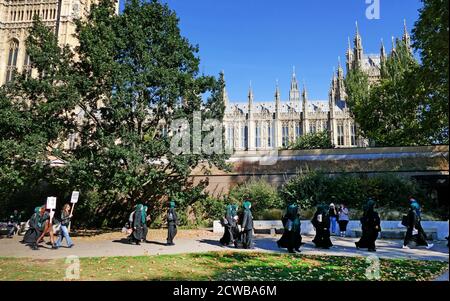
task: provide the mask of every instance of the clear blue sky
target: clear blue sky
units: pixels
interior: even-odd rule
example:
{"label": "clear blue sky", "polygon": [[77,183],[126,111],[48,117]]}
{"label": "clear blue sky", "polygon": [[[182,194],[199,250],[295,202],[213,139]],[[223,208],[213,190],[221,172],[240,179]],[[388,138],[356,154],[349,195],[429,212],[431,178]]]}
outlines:
{"label": "clear blue sky", "polygon": [[[391,36],[402,36],[404,18],[407,22],[409,32],[418,18],[418,9],[422,7],[421,0],[380,0],[380,20],[370,20],[366,18],[366,0],[206,0],[163,0],[179,15],[182,34],[193,44],[198,44],[200,48],[201,71],[209,75],[216,75],[224,69],[229,98],[233,102],[246,102],[250,80],[251,80],[256,101],[266,101],[274,99],[275,83],[278,78],[283,100],[287,100],[293,65],[301,86],[305,80],[310,100],[327,100],[333,68],[337,66],[338,56],[340,56],[344,67],[348,35],[352,41],[355,33],[355,21],[358,21],[360,32],[362,36],[365,53],[379,53],[381,37],[384,39],[387,50],[391,50]],[[122,9],[124,0],[120,0]]]}

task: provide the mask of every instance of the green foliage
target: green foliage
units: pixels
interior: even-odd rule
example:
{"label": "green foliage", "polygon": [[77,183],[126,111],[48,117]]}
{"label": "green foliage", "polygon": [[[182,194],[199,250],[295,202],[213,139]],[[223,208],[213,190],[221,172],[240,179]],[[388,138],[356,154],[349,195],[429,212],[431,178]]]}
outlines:
{"label": "green foliage", "polygon": [[415,77],[419,66],[406,45],[403,41],[397,41],[396,51],[382,63],[381,82],[369,85],[367,76],[357,68],[349,73],[346,79],[346,85],[348,96],[348,102],[363,135],[379,146],[402,146],[425,145],[432,143],[431,133],[435,128],[426,128],[422,121],[421,111],[425,105],[422,100],[421,92],[421,84]]}
{"label": "green foliage", "polygon": [[378,207],[385,207],[393,209],[405,210],[408,206],[408,197],[414,195],[423,204],[430,204],[431,200],[427,195],[426,191],[420,184],[413,180],[389,174],[369,177],[365,176],[347,175],[331,176],[316,172],[312,172],[307,174],[300,174],[288,181],[281,189],[280,194],[285,203],[296,202],[304,209],[312,208],[321,203],[328,204],[332,202],[336,204],[342,203],[353,209],[361,209],[369,197],[376,199]]}
{"label": "green foliage", "polygon": [[[168,128],[175,119],[189,120],[192,131],[192,112],[199,111],[203,119],[214,118],[220,122],[223,117],[223,77],[199,76],[198,48],[181,35],[176,14],[166,5],[156,1],[128,0],[121,15],[116,15],[114,1],[102,0],[93,6],[87,20],[78,20],[75,37],[79,40],[76,61],[69,47],[59,48],[52,30],[36,19],[26,42],[36,76],[21,75],[10,85],[0,90],[0,196],[19,190],[23,186],[45,181],[59,189],[62,196],[75,189],[89,192],[80,208],[96,224],[112,226],[122,224],[136,203],[148,204],[151,215],[155,217],[165,212],[168,198],[176,198],[178,208],[183,210],[203,197],[204,182],[195,185],[189,181],[189,175],[200,162],[225,168],[226,154],[209,154],[171,153],[170,135],[164,135],[161,128],[165,124]],[[58,168],[50,168],[47,162],[50,155],[63,160],[68,164]],[[61,143],[68,140],[70,134],[78,139],[74,148],[68,149]],[[77,121],[79,111],[82,122]],[[202,132],[202,137],[210,133]]]}
{"label": "green foliage", "polygon": [[448,97],[449,93],[449,0],[422,0],[424,6],[419,11],[420,15],[413,31],[413,37],[414,41],[413,46],[419,53],[421,57],[422,64],[417,74],[418,80],[423,84],[423,89],[422,93],[426,107],[422,112],[423,123],[427,126],[436,129],[433,138],[437,141],[443,143],[448,144],[449,109],[449,101]]}
{"label": "green foliage", "polygon": [[229,193],[229,200],[234,203],[239,205],[239,208],[241,208],[244,201],[248,199],[252,204],[252,213],[257,220],[260,216],[265,210],[269,209],[282,208],[282,202],[278,195],[276,187],[267,182],[265,179],[252,179],[246,183],[237,186],[231,189]]}
{"label": "green foliage", "polygon": [[300,137],[287,148],[290,149],[295,150],[312,149],[328,149],[333,148],[331,141],[330,136],[328,131],[322,131],[314,133],[308,133]]}
{"label": "green foliage", "polygon": [[449,74],[449,13],[448,0],[423,0],[424,6],[420,11],[420,15],[413,31],[413,46],[421,56],[421,65],[417,62],[404,41],[397,40],[396,50],[387,58],[386,62],[382,62],[381,81],[369,86],[367,76],[357,68],[348,73],[346,80],[346,86],[349,106],[353,113],[363,135],[379,146],[406,146],[440,144],[448,144],[449,104],[448,98]]}

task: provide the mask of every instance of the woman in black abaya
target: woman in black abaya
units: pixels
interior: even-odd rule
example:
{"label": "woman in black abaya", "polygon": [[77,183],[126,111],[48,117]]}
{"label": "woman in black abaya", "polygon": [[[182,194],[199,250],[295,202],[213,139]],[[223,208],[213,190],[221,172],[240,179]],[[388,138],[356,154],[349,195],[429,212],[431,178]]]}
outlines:
{"label": "woman in black abaya", "polygon": [[367,248],[371,252],[376,252],[375,242],[378,237],[379,232],[381,231],[380,220],[379,214],[374,210],[375,202],[369,198],[369,200],[365,207],[363,216],[360,220],[362,227],[362,235],[361,239],[357,242],[355,244],[357,248]]}
{"label": "woman in black abaya", "polygon": [[298,205],[292,204],[287,207],[286,212],[282,219],[283,224],[284,228],[284,232],[281,238],[277,242],[278,248],[287,248],[290,253],[295,253],[294,248],[298,252],[300,252],[300,247],[302,244],[302,238],[300,232],[301,228],[300,225],[299,210]]}
{"label": "woman in black abaya", "polygon": [[330,237],[330,219],[328,214],[329,208],[327,205],[321,205],[317,206],[317,210],[311,222],[315,228],[316,232],[315,238],[314,236],[313,242],[317,248],[321,248],[328,249],[333,246]]}

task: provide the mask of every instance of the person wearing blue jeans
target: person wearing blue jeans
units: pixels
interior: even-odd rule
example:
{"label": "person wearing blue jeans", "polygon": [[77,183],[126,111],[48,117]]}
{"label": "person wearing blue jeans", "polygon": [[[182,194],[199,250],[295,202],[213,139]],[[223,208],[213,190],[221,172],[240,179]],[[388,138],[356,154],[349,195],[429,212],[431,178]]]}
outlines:
{"label": "person wearing blue jeans", "polygon": [[329,207],[329,212],[331,228],[330,230],[331,234],[337,234],[337,222],[338,214],[336,209],[334,203],[331,203]]}
{"label": "person wearing blue jeans", "polygon": [[61,230],[59,234],[58,241],[57,239],[56,246],[57,248],[61,247],[61,244],[63,237],[66,239],[67,245],[70,248],[74,245],[69,235],[68,228],[67,228],[69,224],[72,217],[72,215],[70,215],[70,206],[69,204],[65,204],[62,211],[61,212]]}

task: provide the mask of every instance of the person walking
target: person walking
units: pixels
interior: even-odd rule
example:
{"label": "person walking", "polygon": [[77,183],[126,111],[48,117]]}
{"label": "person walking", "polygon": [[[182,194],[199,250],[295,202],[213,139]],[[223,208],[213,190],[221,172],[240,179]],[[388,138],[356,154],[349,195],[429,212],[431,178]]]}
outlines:
{"label": "person walking", "polygon": [[282,219],[282,221],[284,228],[284,232],[281,238],[277,242],[278,248],[287,248],[289,253],[295,253],[295,251],[300,252],[300,246],[302,245],[301,228],[299,213],[299,208],[297,204],[290,204],[287,208],[285,213]]}
{"label": "person walking", "polygon": [[40,236],[42,232],[41,217],[43,213],[40,206],[36,207],[33,214],[29,220],[29,227],[25,234],[24,235],[22,242],[23,243],[31,247],[32,250],[38,250],[38,245],[37,241]]}
{"label": "person walking", "polygon": [[178,218],[176,213],[175,206],[175,202],[173,199],[169,204],[169,208],[167,214],[168,233],[167,240],[167,246],[171,246],[175,245],[173,241],[177,233]]}
{"label": "person walking", "polygon": [[8,233],[7,238],[12,238],[15,232],[18,231],[20,225],[21,219],[21,214],[17,211],[19,210],[14,210],[12,215],[9,217],[8,224]]}
{"label": "person walking", "polygon": [[316,234],[313,240],[313,242],[317,248],[321,248],[328,249],[333,246],[330,237],[330,225],[329,208],[326,204],[317,205],[317,209],[311,222],[314,227],[316,231]]}
{"label": "person walking", "polygon": [[340,233],[341,238],[346,236],[347,226],[349,222],[349,211],[347,207],[343,204],[341,204],[338,210],[338,221]]}
{"label": "person walking", "polygon": [[145,216],[145,221],[143,225],[143,237],[142,241],[148,243],[149,243],[148,238],[147,240],[148,231],[148,227],[147,223],[149,222],[151,218],[149,214],[147,214],[148,208],[148,206],[143,206],[143,208]]}
{"label": "person walking", "polygon": [[71,213],[70,215],[70,210],[71,208],[69,204],[65,204],[61,212],[61,228],[59,234],[59,236],[57,240],[56,245],[57,248],[61,247],[62,239],[64,238],[66,239],[67,247],[71,249],[74,245],[70,237],[68,229],[68,226],[72,217]]}
{"label": "person walking", "polygon": [[235,218],[234,206],[230,204],[226,208],[225,216],[223,217],[221,222],[223,227],[224,227],[224,234],[222,238],[220,240],[221,245],[226,246],[230,245],[235,243],[236,236],[235,235],[235,231],[237,222]]}
{"label": "person walking", "polygon": [[329,206],[329,213],[328,213],[330,221],[331,227],[330,234],[332,235],[336,235],[337,231],[337,222],[338,214],[334,203],[331,203]]}
{"label": "person walking", "polygon": [[244,249],[253,249],[253,218],[250,208],[251,210],[251,202],[246,200],[243,204],[243,212],[241,221],[242,233],[242,244]]}
{"label": "person walking", "polygon": [[417,246],[426,246],[426,249],[431,249],[435,244],[428,244],[427,237],[423,228],[421,224],[421,212],[419,203],[415,200],[410,202],[410,208],[407,217],[407,230],[402,248],[409,249],[408,243],[415,242]]}
{"label": "person walking", "polygon": [[134,242],[136,245],[140,245],[141,240],[143,239],[145,218],[146,219],[144,210],[142,204],[137,204],[135,208],[135,210],[130,217],[130,224],[132,228],[132,232],[128,239],[131,244]]}
{"label": "person walking", "polygon": [[364,208],[364,212],[363,216],[360,220],[362,227],[362,235],[361,239],[357,242],[355,244],[357,248],[367,248],[371,252],[376,252],[375,242],[381,229],[380,223],[381,223],[379,215],[374,209],[375,205],[375,201],[369,198],[369,200]]}

